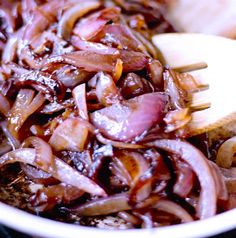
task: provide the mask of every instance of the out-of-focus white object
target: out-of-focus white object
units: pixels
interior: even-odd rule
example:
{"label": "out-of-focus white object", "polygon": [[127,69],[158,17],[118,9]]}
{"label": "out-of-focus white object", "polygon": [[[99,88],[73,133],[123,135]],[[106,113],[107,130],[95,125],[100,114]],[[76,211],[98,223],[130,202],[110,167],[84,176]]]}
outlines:
{"label": "out-of-focus white object", "polygon": [[232,38],[236,38],[236,0],[166,0],[167,4],[166,18],[174,27],[177,31],[184,32],[197,32],[202,33],[219,35],[228,37]]}

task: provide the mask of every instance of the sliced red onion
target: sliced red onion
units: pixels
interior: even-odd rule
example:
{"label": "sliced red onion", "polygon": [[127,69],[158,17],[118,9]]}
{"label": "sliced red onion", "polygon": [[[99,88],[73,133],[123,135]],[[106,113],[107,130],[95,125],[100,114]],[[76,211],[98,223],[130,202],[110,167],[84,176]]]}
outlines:
{"label": "sliced red onion", "polygon": [[[3,18],[7,26],[6,27],[6,31],[9,33],[13,33],[16,26],[16,22],[13,15],[11,11],[13,9],[8,9],[3,7],[2,5],[0,9],[0,14],[1,18]],[[11,8],[15,7],[13,6],[13,5],[9,7]]]}
{"label": "sliced red onion", "polygon": [[200,197],[199,203],[197,209],[197,214],[200,219],[204,219],[213,216],[216,212],[216,208],[217,194],[215,182],[213,177],[211,168],[210,168],[206,157],[202,153],[202,152],[197,149],[193,146],[187,142],[178,140],[160,139],[162,140],[157,140],[153,142],[147,143],[147,146],[156,147],[174,154],[180,157],[191,166],[192,170],[195,172],[200,183],[201,188]]}
{"label": "sliced red onion", "polygon": [[34,91],[29,89],[21,89],[17,95],[16,100],[14,104],[9,113],[8,120],[8,127],[10,132],[13,136],[17,138],[18,137],[18,133],[20,129],[28,117],[36,111],[43,104],[45,100],[44,96],[40,93],[38,93],[34,98]]}
{"label": "sliced red onion", "polygon": [[114,176],[119,179],[122,183],[122,184],[129,185],[129,187],[132,183],[132,179],[130,174],[127,170],[125,166],[117,157],[113,157],[109,168]]}
{"label": "sliced red onion", "polygon": [[45,16],[46,15],[42,14],[40,10],[36,8],[34,11],[31,21],[24,27],[23,38],[23,39],[26,44],[32,40],[33,38],[42,32],[49,26],[50,22]]}
{"label": "sliced red onion", "polygon": [[25,43],[31,42],[34,37],[41,33],[48,27],[50,23],[56,21],[56,17],[59,12],[75,4],[75,2],[71,1],[61,1],[53,0],[51,1],[46,3],[37,8],[35,8],[32,14],[32,18],[27,23],[24,31],[23,40],[27,42]]}
{"label": "sliced red onion", "polygon": [[128,185],[133,186],[135,183],[139,178],[141,176],[147,171],[149,167],[149,163],[148,162],[140,153],[136,152],[122,150],[116,153],[116,157],[124,166],[130,175],[131,177],[131,184]]}
{"label": "sliced red onion", "polygon": [[54,131],[49,141],[49,143],[53,148],[54,150],[59,151],[63,150],[78,151],[83,151],[83,150],[85,146],[90,128],[89,127],[89,123],[78,118],[68,118],[57,127]]}
{"label": "sliced red onion", "polygon": [[171,201],[163,199],[161,199],[157,201],[157,202],[153,207],[157,209],[157,210],[164,211],[168,213],[172,214],[181,219],[182,222],[184,223],[193,221],[193,219],[189,213],[179,205]]}
{"label": "sliced red onion", "polygon": [[142,46],[138,47],[141,48],[142,52],[145,53],[150,56],[150,55],[155,59],[157,59],[159,55],[158,54],[157,50],[153,44],[152,43],[149,36],[149,39],[145,37],[146,36],[141,33],[137,31],[134,30],[132,31],[133,35],[139,43]]}
{"label": "sliced red onion", "polygon": [[184,95],[183,90],[181,90],[177,82],[175,74],[173,70],[167,69],[163,71],[164,87],[165,92],[167,92],[170,97],[170,103],[171,109],[175,110],[176,109],[180,109],[185,108],[185,104],[183,98]]}
{"label": "sliced red onion", "polygon": [[54,102],[45,105],[40,111],[40,113],[44,114],[48,114],[48,115],[52,114],[56,112],[58,112],[67,108],[67,109],[69,108],[73,108],[74,106],[74,102],[73,98],[70,98],[62,102],[52,101]]}
{"label": "sliced red onion", "polygon": [[112,45],[117,48],[122,49],[138,51],[142,51],[142,45],[136,38],[132,33],[133,32],[127,28],[129,27],[124,25],[118,24],[110,24],[105,26],[96,38],[96,40],[98,40],[108,45]]}
{"label": "sliced red onion", "polygon": [[228,169],[224,168],[219,168],[220,170],[220,174],[224,175],[223,176],[224,181],[226,185],[228,193],[229,193],[229,195],[232,193],[236,193],[236,168],[234,167],[232,167]]}
{"label": "sliced red onion", "polygon": [[100,72],[95,76],[97,77],[96,92],[97,97],[99,102],[104,106],[108,106],[118,102],[120,101],[121,97],[119,93],[119,91],[110,75],[102,72]]}
{"label": "sliced red onion", "polygon": [[8,143],[6,139],[2,141],[1,140],[0,149],[0,156],[1,156],[6,153],[12,150],[12,146]]}
{"label": "sliced red onion", "polygon": [[31,136],[26,139],[23,144],[23,147],[28,147],[31,145],[35,148],[36,154],[35,159],[35,163],[45,170],[53,169],[54,165],[54,159],[50,145],[40,138],[35,136]]}
{"label": "sliced red onion", "polygon": [[90,0],[85,2],[80,2],[72,7],[65,11],[60,20],[58,23],[58,26],[57,33],[60,37],[66,39],[64,40],[69,40],[72,29],[75,23],[78,19],[79,18],[91,11],[94,10],[100,6],[100,2],[94,0]]}
{"label": "sliced red onion", "polygon": [[31,195],[30,202],[33,207],[34,205],[34,209],[38,212],[46,211],[51,209],[57,204],[58,204],[62,203],[67,204],[74,200],[79,198],[80,197],[84,194],[84,192],[73,186],[61,183],[61,184],[51,186],[40,189],[32,196]]}
{"label": "sliced red onion", "polygon": [[20,147],[20,141],[13,136],[9,130],[7,126],[7,122],[5,121],[4,121],[0,123],[1,128],[13,150],[14,150]]}
{"label": "sliced red onion", "polygon": [[144,78],[143,78],[138,75],[134,73],[129,73],[119,81],[119,85],[122,96],[126,99],[129,99],[134,97],[139,96],[143,94],[150,93],[154,91],[154,89],[150,82]]}
{"label": "sliced red onion", "polygon": [[21,7],[22,5],[22,16],[25,23],[26,23],[30,20],[31,20],[32,15],[32,11],[37,7],[37,3],[36,0],[22,0]]}
{"label": "sliced red onion", "polygon": [[91,42],[84,40],[81,39],[77,36],[72,36],[71,39],[71,44],[77,48],[81,50],[95,52],[95,53],[104,54],[114,54],[119,55],[119,51],[115,48],[110,47],[100,43]]}
{"label": "sliced red onion", "polygon": [[86,98],[86,85],[84,84],[80,84],[82,85],[79,85],[73,89],[72,93],[75,103],[76,106],[79,113],[79,115],[82,119],[87,120],[88,120],[88,112]]}
{"label": "sliced red onion", "polygon": [[146,147],[144,146],[139,144],[125,143],[123,142],[110,140],[104,137],[99,133],[95,135],[97,136],[96,137],[99,142],[103,144],[110,145],[111,145],[116,148],[131,149],[141,149]]}
{"label": "sliced red onion", "polygon": [[83,83],[87,82],[92,76],[91,73],[85,71],[77,68],[75,66],[69,65],[65,65],[61,64],[63,65],[59,65],[59,67],[51,72],[48,72],[54,75],[58,80],[62,82],[64,86],[71,89],[80,84]]}
{"label": "sliced red onion", "polygon": [[54,96],[55,96],[59,99],[57,100],[61,100],[64,98],[66,90],[63,84],[53,76],[41,71],[33,70],[35,71],[29,71],[26,73],[19,75],[20,76],[15,79],[15,84],[18,86],[31,86],[37,90],[43,93],[47,94],[51,97],[51,101]]}
{"label": "sliced red onion", "polygon": [[18,60],[21,64],[26,65],[30,68],[35,69],[37,69],[38,68],[40,64],[40,60],[41,60],[38,56],[37,58],[30,46],[23,43],[19,44],[18,45],[18,49],[17,53],[18,57]]}
{"label": "sliced red onion", "polygon": [[113,21],[117,19],[119,17],[120,13],[120,8],[116,7],[109,7],[111,8],[106,8],[89,16],[88,18],[84,19],[76,24],[74,31],[75,34],[79,36],[80,36],[81,39],[88,40],[95,36],[96,36],[96,34],[100,32],[103,28],[109,21]]}
{"label": "sliced red onion", "polygon": [[218,199],[221,200],[225,201],[228,200],[228,193],[225,180],[224,181],[224,176],[223,176],[221,171],[219,167],[213,162],[209,160],[209,163],[212,169],[212,173],[215,181],[217,191]]}
{"label": "sliced red onion", "polygon": [[189,166],[188,164],[182,162],[176,161],[177,173],[177,179],[175,184],[173,188],[173,192],[179,196],[184,198],[188,197],[187,196],[190,192],[193,186],[193,184],[194,174],[192,170]]}
{"label": "sliced red onion", "polygon": [[[129,200],[130,204],[136,205],[138,202],[142,201],[147,198],[150,194],[151,192],[151,188],[153,184],[153,181],[155,181],[158,179],[164,180],[169,178],[169,175],[167,175],[168,171],[166,167],[163,162],[163,160],[161,156],[158,152],[154,151],[148,151],[146,155],[151,161],[150,166],[146,167],[146,168],[143,172],[138,178],[133,185],[130,190],[129,196]],[[147,158],[145,159],[146,163],[147,163]]]}
{"label": "sliced red onion", "polygon": [[[103,189],[90,179],[71,167],[63,161],[56,157],[54,157],[55,165],[55,169],[49,171],[43,170],[48,173],[49,173],[54,177],[62,182],[75,187],[91,194],[101,196],[106,196],[106,194]],[[19,149],[12,152],[10,152],[0,157],[0,167],[7,164],[18,162],[29,164],[36,167],[40,169],[44,169],[42,168],[41,168],[35,163],[35,159],[36,153],[35,149],[26,148],[26,149],[22,148],[24,149]]]}
{"label": "sliced red onion", "polygon": [[118,213],[118,216],[127,222],[133,224],[133,225],[137,225],[141,223],[140,219],[137,217],[127,212],[123,211],[122,211]]}
{"label": "sliced red onion", "polygon": [[230,168],[232,164],[232,163],[236,162],[236,136],[233,137],[225,141],[219,148],[217,154],[216,163],[221,167],[226,168]]}
{"label": "sliced red onion", "polygon": [[0,113],[4,115],[4,116],[8,116],[7,115],[10,110],[10,103],[6,97],[0,92]]}
{"label": "sliced red onion", "polygon": [[97,111],[91,114],[91,119],[93,124],[105,135],[109,138],[120,141],[128,141],[133,139],[152,127],[153,125],[162,121],[163,115],[164,110],[166,102],[166,95],[159,93],[148,93],[121,103],[113,104],[113,105]]}
{"label": "sliced red onion", "polygon": [[169,133],[170,132],[175,131],[182,128],[188,124],[191,120],[192,119],[191,114],[189,108],[184,108],[182,109],[178,109],[170,111],[166,114],[164,120],[166,124],[165,132]]}
{"label": "sliced red onion", "polygon": [[28,178],[37,184],[42,184],[46,186],[51,185],[57,184],[60,182],[56,179],[50,174],[40,169],[37,169],[37,168],[30,165],[21,163],[21,168],[24,172]]}
{"label": "sliced red onion", "polygon": [[9,38],[4,48],[2,55],[2,62],[5,63],[9,63],[15,60],[16,54],[19,38],[22,34],[22,31],[19,31],[14,34],[14,35]]}
{"label": "sliced red onion", "polygon": [[150,78],[153,83],[157,89],[161,91],[164,87],[163,74],[163,67],[161,63],[157,60],[152,60],[152,61],[148,63],[148,68]]}
{"label": "sliced red onion", "polygon": [[103,71],[112,72],[114,68],[114,66],[119,55],[110,55],[106,54],[106,55],[88,51],[77,51],[75,52],[66,54],[66,55],[57,56],[53,56],[46,60],[42,62],[41,67],[50,68],[50,66],[56,63],[64,63],[76,66],[77,67],[85,70],[89,72],[94,72]]}
{"label": "sliced red onion", "polygon": [[53,56],[43,61],[42,62],[39,67],[42,68],[50,68],[51,65],[55,63],[64,63],[76,66],[76,67],[81,68],[89,72],[99,72],[97,71],[113,72],[117,61],[120,57],[123,63],[123,71],[126,72],[142,70],[147,64],[148,60],[146,56],[143,53],[131,51],[127,51],[123,50],[124,51],[120,51],[120,55],[114,54],[100,54],[95,52],[87,51],[77,51],[59,56]]}
{"label": "sliced red onion", "polygon": [[148,59],[143,53],[139,52],[131,51],[121,50],[120,55],[121,53],[121,59],[123,63],[123,72],[129,72],[141,70],[146,67],[147,63],[148,63]]}
{"label": "sliced red onion", "polygon": [[96,199],[86,203],[73,209],[69,210],[81,216],[91,216],[104,215],[111,214],[117,212],[128,210],[132,209],[132,208],[128,203],[128,197],[127,193],[120,193],[122,194],[118,194],[110,196],[106,198]]}

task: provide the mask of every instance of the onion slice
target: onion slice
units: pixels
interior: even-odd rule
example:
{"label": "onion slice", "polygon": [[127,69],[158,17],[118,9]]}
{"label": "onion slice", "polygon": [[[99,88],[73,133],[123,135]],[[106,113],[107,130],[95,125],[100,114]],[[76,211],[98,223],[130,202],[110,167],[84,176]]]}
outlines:
{"label": "onion slice", "polygon": [[219,167],[213,162],[209,160],[209,163],[212,169],[212,173],[216,184],[217,193],[218,197],[219,200],[223,200],[224,201],[228,200],[228,193],[226,185],[226,182],[224,181],[224,177]]}
{"label": "onion slice", "polygon": [[79,198],[80,197],[84,194],[84,192],[73,186],[64,184],[65,183],[61,183],[59,184],[47,187],[40,189],[32,196],[31,195],[30,201],[31,205],[33,205],[36,211],[39,212],[46,211],[51,209],[57,204],[58,204],[62,203],[67,204],[74,200]]}
{"label": "onion slice", "polygon": [[72,29],[77,19],[81,17],[91,11],[99,7],[100,5],[101,4],[97,1],[93,0],[88,0],[90,1],[80,2],[72,7],[65,11],[60,20],[58,24],[57,34],[62,38],[66,39],[64,40],[69,40]]}
{"label": "onion slice", "polygon": [[121,97],[119,91],[110,75],[102,72],[100,72],[94,77],[97,77],[96,92],[97,97],[99,101],[103,106],[107,106],[111,105],[120,101]]}
{"label": "onion slice", "polygon": [[54,131],[49,141],[49,144],[57,151],[67,150],[76,151],[83,151],[88,135],[89,131],[91,127],[89,123],[85,121],[78,118],[68,118],[57,127]]}
{"label": "onion slice", "polygon": [[166,100],[165,95],[160,93],[148,93],[123,102],[114,104],[113,105],[97,111],[91,114],[91,120],[94,125],[105,135],[110,139],[121,141],[128,141],[133,139],[152,127],[153,125],[162,121]]}
{"label": "onion slice", "polygon": [[221,167],[226,168],[230,168],[233,162],[236,162],[236,136],[233,137],[227,140],[220,146],[217,154],[216,163]]}
{"label": "onion slice", "polygon": [[10,110],[10,104],[7,98],[0,92],[0,114],[1,112],[4,116],[8,116],[7,115]]}
{"label": "onion slice", "polygon": [[188,164],[178,161],[176,161],[177,173],[177,179],[175,184],[173,188],[173,192],[179,196],[185,199],[190,192],[193,186],[194,176],[194,174],[192,170],[189,166]]}
{"label": "onion slice", "polygon": [[193,221],[193,219],[189,213],[179,205],[171,201],[163,199],[161,199],[157,201],[157,202],[153,207],[157,209],[158,210],[167,212],[174,215],[179,218],[180,218],[183,223],[189,222]]}
{"label": "onion slice", "polygon": [[113,213],[122,211],[129,210],[132,208],[128,203],[128,197],[127,193],[120,193],[122,194],[118,194],[110,196],[106,198],[97,199],[84,204],[73,209],[70,209],[70,211],[77,214],[81,216],[90,216],[105,215]]}
{"label": "onion slice", "polygon": [[145,148],[145,146],[138,144],[127,143],[123,142],[110,140],[104,137],[99,133],[96,135],[96,139],[101,143],[107,145],[112,145],[113,147],[126,149],[140,149]]}
{"label": "onion slice", "polygon": [[38,93],[34,98],[34,91],[29,89],[21,89],[17,95],[16,101],[15,102],[9,113],[8,120],[8,127],[10,132],[13,136],[17,138],[18,137],[18,133],[20,129],[28,117],[36,111],[43,104],[45,100],[44,96],[40,93]]}
{"label": "onion slice", "polygon": [[86,98],[86,85],[84,84],[80,84],[82,85],[79,85],[73,89],[72,94],[80,117],[85,120],[88,120],[88,112]]}
{"label": "onion slice", "polygon": [[97,71],[113,72],[117,61],[120,57],[123,63],[123,71],[126,72],[142,70],[146,66],[148,62],[148,58],[144,54],[140,52],[120,50],[120,54],[103,54],[95,52],[87,51],[77,51],[70,53],[65,54],[58,56],[52,56],[47,59],[42,61],[38,68],[48,68],[52,67],[52,64],[57,63],[70,64],[89,72],[99,72]]}
{"label": "onion slice", "polygon": [[197,149],[193,146],[187,142],[176,140],[163,139],[159,140],[145,144],[148,146],[155,147],[174,154],[180,157],[191,166],[192,169],[196,174],[200,183],[201,188],[199,204],[197,208],[197,214],[201,220],[212,216],[216,214],[216,208],[217,194],[216,187],[212,172],[210,168],[206,157],[202,153],[202,152]]}
{"label": "onion slice", "polygon": [[50,145],[40,138],[35,136],[31,136],[26,139],[23,144],[23,147],[27,148],[28,147],[31,145],[35,148],[36,154],[35,159],[35,163],[39,166],[45,170],[55,169],[54,168],[54,159]]}
{"label": "onion slice", "polygon": [[76,35],[78,35],[81,39],[88,40],[89,40],[97,35],[105,26],[108,22],[113,21],[114,21],[120,17],[120,12],[121,12],[120,8],[116,7],[109,7],[90,15],[90,16],[77,23],[73,31]]}
{"label": "onion slice", "polygon": [[22,148],[24,149],[19,149],[12,152],[10,152],[0,157],[0,168],[4,165],[13,163],[18,162],[29,164],[43,170],[48,173],[52,174],[52,176],[64,183],[77,187],[77,188],[89,193],[93,195],[103,196],[107,196],[104,190],[94,182],[90,179],[71,167],[70,166],[60,159],[56,157],[54,157],[55,165],[55,169],[53,170],[47,171],[40,167],[35,161],[36,152],[35,149],[27,148]]}
{"label": "onion slice", "polygon": [[81,50],[94,52],[107,55],[105,54],[114,54],[119,55],[119,50],[116,49],[105,45],[100,43],[91,42],[80,39],[78,36],[72,36],[71,40],[71,44],[77,48]]}

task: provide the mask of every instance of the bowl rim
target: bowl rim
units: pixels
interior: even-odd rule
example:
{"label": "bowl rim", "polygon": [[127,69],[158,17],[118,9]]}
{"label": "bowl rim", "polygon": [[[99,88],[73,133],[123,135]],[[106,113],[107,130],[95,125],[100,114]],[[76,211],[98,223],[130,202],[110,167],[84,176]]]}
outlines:
{"label": "bowl rim", "polygon": [[0,202],[0,223],[14,229],[28,234],[48,238],[64,238],[89,237],[94,235],[98,238],[100,237],[105,238],[117,238],[124,234],[126,236],[131,235],[135,235],[135,238],[144,238],[162,237],[181,238],[186,237],[190,238],[204,237],[218,234],[219,233],[227,231],[236,227],[236,208],[204,220],[201,220],[179,225],[175,225],[167,227],[148,229],[114,230],[94,228],[70,224],[51,220],[34,215]]}

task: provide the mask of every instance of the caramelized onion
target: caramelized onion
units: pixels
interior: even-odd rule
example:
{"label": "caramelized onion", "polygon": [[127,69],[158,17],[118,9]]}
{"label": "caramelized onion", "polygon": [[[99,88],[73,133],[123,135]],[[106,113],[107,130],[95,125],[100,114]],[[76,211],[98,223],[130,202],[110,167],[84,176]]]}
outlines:
{"label": "caramelized onion", "polygon": [[232,163],[236,162],[236,136],[233,137],[227,140],[222,144],[218,150],[216,160],[216,162],[220,167],[229,168],[231,167]]}
{"label": "caramelized onion", "polygon": [[224,182],[224,177],[220,169],[214,162],[210,161],[209,162],[209,163],[212,169],[212,173],[215,181],[217,191],[218,199],[226,201],[227,199],[228,201],[228,193],[225,181]]}
{"label": "caramelized onion", "polygon": [[58,100],[60,100],[64,98],[65,94],[65,88],[63,84],[58,80],[50,75],[46,73],[38,71],[34,70],[36,71],[29,71],[26,73],[19,75],[15,81],[16,86],[31,86],[37,90],[45,94],[48,94],[51,98],[51,99],[55,96],[57,96]]}
{"label": "caramelized onion", "polygon": [[[149,129],[156,123],[160,123],[162,119],[166,99],[165,95],[158,93],[151,93],[149,94],[145,94],[140,96],[121,103],[113,104],[113,105],[97,111],[91,114],[91,119],[94,125],[105,135],[109,138],[121,141],[128,141],[143,133],[144,131]],[[139,120],[136,119],[139,118]]]}
{"label": "caramelized onion", "polygon": [[192,169],[186,164],[179,161],[176,161],[177,171],[177,179],[175,184],[173,188],[173,192],[179,196],[185,198],[187,197],[193,187],[194,174],[193,173]]}
{"label": "caramelized onion", "polygon": [[80,36],[81,39],[88,40],[95,36],[96,36],[96,34],[100,32],[103,28],[109,21],[113,21],[117,19],[119,16],[120,12],[120,8],[116,7],[109,7],[111,8],[107,8],[95,13],[90,16],[82,21],[78,22],[79,23],[75,26],[74,33]]}
{"label": "caramelized onion", "polygon": [[[48,171],[44,170],[46,172],[50,173],[54,177],[62,182],[66,183],[66,184],[74,186],[86,192],[93,194],[93,195],[106,196],[106,194],[102,188],[97,185],[97,184],[85,176],[77,171],[61,160],[56,157],[54,157],[55,165],[55,169],[53,170]],[[28,149],[19,149],[12,152],[10,152],[0,157],[0,167],[7,164],[12,163],[19,162],[32,165],[38,168],[42,169],[39,165],[35,163],[35,159],[36,153],[34,149],[26,148]]]}
{"label": "caramelized onion", "polygon": [[[206,158],[200,151],[190,144],[186,142],[174,140],[162,139],[161,140],[157,140],[153,142],[147,143],[148,146],[152,146],[169,152],[181,157],[184,161],[188,163],[196,174],[201,186],[201,190],[199,204],[197,209],[198,213],[197,215],[202,219],[207,218],[213,216],[216,212],[216,202],[217,194],[215,182],[212,174],[211,169],[208,164]],[[208,195],[211,194],[211,196]]]}
{"label": "caramelized onion", "polygon": [[84,204],[73,209],[71,209],[72,212],[77,214],[81,216],[90,216],[105,215],[121,211],[130,210],[131,208],[129,204],[128,203],[128,197],[127,193],[120,193],[122,194],[113,195],[106,198],[103,198],[92,201]]}
{"label": "caramelized onion", "polygon": [[100,72],[95,76],[97,77],[96,92],[97,97],[99,102],[104,106],[108,106],[120,101],[121,97],[120,97],[118,89],[115,84],[111,76],[108,74],[101,72]]}
{"label": "caramelized onion", "polygon": [[36,154],[35,159],[35,163],[45,170],[55,169],[54,168],[54,160],[51,147],[50,146],[50,145],[40,138],[39,137],[31,136],[33,137],[29,137],[24,141],[23,146],[24,147],[29,147],[31,144],[35,149]]}
{"label": "caramelized onion", "polygon": [[99,7],[100,5],[101,4],[97,1],[93,0],[91,0],[84,2],[80,2],[72,7],[65,11],[60,20],[58,23],[58,26],[57,33],[60,37],[66,39],[64,40],[69,40],[70,36],[70,34],[74,25],[78,18],[79,18],[91,11]]}
{"label": "caramelized onion", "polygon": [[79,85],[73,89],[72,94],[80,117],[85,120],[88,120],[88,113],[86,99],[86,88],[85,84],[80,84],[82,85]]}
{"label": "caramelized onion", "polygon": [[49,141],[49,144],[57,151],[65,150],[78,151],[82,151],[84,148],[88,135],[89,130],[88,123],[78,118],[68,118],[57,127],[54,131]]}
{"label": "caramelized onion", "polygon": [[51,185],[57,184],[60,182],[56,179],[50,174],[40,169],[38,169],[35,167],[27,164],[21,163],[21,168],[24,172],[28,178],[37,184],[42,184],[46,186]]}
{"label": "caramelized onion", "polygon": [[114,71],[115,64],[119,57],[123,62],[123,68],[124,72],[136,71],[143,69],[146,65],[148,61],[147,57],[143,54],[138,52],[132,51],[127,52],[127,51],[122,50],[119,55],[115,54],[102,54],[94,52],[88,51],[78,51],[59,56],[53,56],[47,59],[41,63],[40,68],[46,68],[46,67],[50,68],[50,65],[56,63],[64,63],[76,66],[85,70],[89,72],[94,72],[101,71],[110,72]]}
{"label": "caramelized onion", "polygon": [[84,194],[84,192],[73,186],[64,184],[65,183],[61,183],[61,184],[51,186],[40,189],[32,196],[31,195],[30,202],[31,204],[37,212],[39,212],[46,211],[51,209],[57,204],[58,204],[62,203],[67,204],[72,201],[79,198],[80,197]]}
{"label": "caramelized onion", "polygon": [[142,145],[129,143],[125,143],[123,142],[110,140],[104,137],[99,133],[96,136],[97,140],[103,144],[110,145],[114,146],[112,147],[127,149],[141,149],[146,147]]}
{"label": "caramelized onion", "polygon": [[0,114],[1,112],[4,116],[8,116],[7,115],[10,110],[10,103],[6,97],[0,92]]}
{"label": "caramelized onion", "polygon": [[96,43],[83,40],[82,40],[77,36],[72,36],[71,41],[72,45],[81,50],[95,52],[95,53],[104,54],[112,54],[119,55],[119,51],[115,48],[110,47],[100,43]]}
{"label": "caramelized onion", "polygon": [[38,93],[34,98],[34,91],[29,89],[21,89],[18,94],[15,102],[13,106],[9,112],[8,123],[8,127],[10,132],[13,136],[17,138],[18,137],[18,133],[20,129],[28,117],[32,114],[43,104],[45,100],[44,96],[40,93]]}
{"label": "caramelized onion", "polygon": [[1,128],[13,150],[14,150],[20,147],[20,141],[12,135],[10,131],[7,126],[7,121],[4,121],[0,123]]}
{"label": "caramelized onion", "polygon": [[140,177],[141,176],[148,170],[149,164],[147,160],[139,153],[135,152],[122,150],[116,153],[115,161],[120,162],[123,166],[125,170],[126,170],[130,177],[130,179],[128,179],[129,184],[127,184],[131,187],[135,184]]}
{"label": "caramelized onion", "polygon": [[193,221],[193,219],[189,213],[179,205],[171,201],[166,200],[164,199],[160,199],[154,206],[157,210],[164,211],[174,215],[179,218],[180,218],[183,223],[189,222]]}
{"label": "caramelized onion", "polygon": [[164,86],[163,75],[163,67],[161,63],[157,60],[152,60],[148,65],[148,69],[150,78],[153,83],[158,90],[162,90]]}

